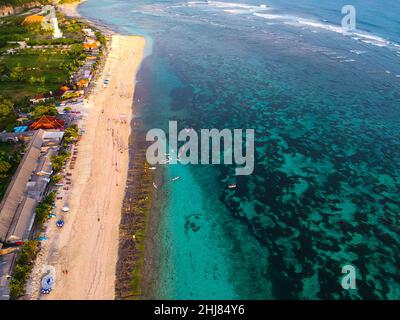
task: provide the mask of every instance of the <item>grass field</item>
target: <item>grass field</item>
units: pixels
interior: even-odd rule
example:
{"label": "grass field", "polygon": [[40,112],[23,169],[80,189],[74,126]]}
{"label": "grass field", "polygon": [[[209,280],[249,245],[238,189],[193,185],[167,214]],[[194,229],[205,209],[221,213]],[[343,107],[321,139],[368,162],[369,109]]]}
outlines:
{"label": "grass field", "polygon": [[[7,54],[0,56],[0,95],[10,98],[15,101],[25,97],[32,97],[40,93],[45,93],[59,89],[64,82],[68,80],[72,66],[76,66],[77,62],[77,57],[67,53],[58,48],[46,49],[24,49],[13,55]],[[12,16],[0,18],[0,52],[6,53],[7,49],[18,47],[18,44],[10,43],[8,41],[23,41],[30,45],[37,45],[82,43],[84,37],[82,31],[84,25],[80,22],[73,19],[66,19],[63,15],[58,13],[60,26],[64,33],[63,39],[52,39],[51,32],[42,30],[40,26],[34,25],[27,26],[22,23],[25,18],[25,15]],[[12,69],[20,67],[20,77],[11,77]]]}
{"label": "grass field", "polygon": [[31,44],[62,44],[81,43],[84,39],[84,34],[82,33],[82,29],[86,25],[75,19],[67,19],[62,13],[56,13],[59,20],[59,26],[63,33],[63,38],[57,39],[52,39],[52,31],[50,30],[45,31],[38,25],[24,25],[23,22],[27,15],[20,15],[4,17],[0,17],[0,52],[4,51],[4,44],[8,41],[21,41],[34,42]]}
{"label": "grass field", "polygon": [[42,35],[22,25],[22,23],[25,17],[23,16],[10,16],[8,17],[4,17],[0,19],[0,40],[7,41],[22,41],[28,38],[35,38]]}
{"label": "grass field", "polygon": [[[18,66],[22,67],[24,71],[24,81],[0,81],[0,94],[4,96],[8,96],[14,99],[18,99],[24,96],[34,96],[35,94],[58,90],[62,83],[68,79],[68,74],[63,67],[63,63],[73,63],[73,59],[67,54],[63,54],[54,52],[50,54],[24,54],[4,56],[2,62],[7,69],[11,70]],[[30,83],[29,80],[32,77],[44,79],[44,83]]]}
{"label": "grass field", "polygon": [[10,97],[16,100],[20,99],[26,96],[31,97],[37,94],[47,92],[50,90],[54,91],[60,87],[59,85],[55,84],[46,84],[42,86],[38,86],[37,84],[33,84],[17,82],[0,82],[0,95],[6,97]]}

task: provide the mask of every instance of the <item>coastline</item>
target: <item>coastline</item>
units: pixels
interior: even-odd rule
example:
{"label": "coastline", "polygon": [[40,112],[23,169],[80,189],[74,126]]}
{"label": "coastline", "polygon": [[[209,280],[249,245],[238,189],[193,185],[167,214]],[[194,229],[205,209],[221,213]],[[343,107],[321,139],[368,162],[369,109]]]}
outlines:
{"label": "coastline", "polygon": [[[144,252],[144,262],[141,280],[141,297],[148,300],[159,299],[157,283],[159,283],[161,258],[160,237],[160,231],[162,220],[161,214],[164,201],[163,192],[159,192],[154,189],[152,197],[151,206],[148,214]],[[167,181],[164,170],[158,169],[153,179],[157,186],[161,186]]]}
{"label": "coastline", "polygon": [[[85,116],[81,124],[85,129],[85,133],[78,144],[79,154],[71,177],[72,183],[68,196],[61,201],[56,201],[56,210],[60,210],[67,201],[70,210],[66,216],[66,225],[61,231],[56,228],[53,220],[48,220],[46,233],[49,239],[43,243],[34,268],[28,288],[31,299],[115,299],[115,291],[119,245],[119,232],[123,203],[128,175],[129,154],[128,147],[132,132],[129,121],[133,115],[132,104],[135,86],[135,77],[142,61],[145,42],[144,38],[139,36],[124,36],[107,29],[105,33],[111,37],[111,49],[99,79],[108,78],[111,84],[105,89],[99,80],[84,106]],[[40,281],[44,268],[55,267],[55,288],[51,295],[39,296]],[[66,16],[80,18],[77,9],[80,2],[57,6]],[[106,27],[87,21],[103,32]]]}
{"label": "coastline", "polygon": [[[154,268],[149,268],[148,261],[153,259],[152,243],[150,235],[153,235],[153,228],[159,224],[153,222],[153,216],[152,207],[157,197],[157,189],[153,186],[153,181],[159,185],[157,180],[159,169],[155,171],[150,168],[145,158],[147,143],[145,137],[146,133],[140,119],[133,119],[131,125],[133,138],[129,148],[129,163],[128,176],[126,182],[126,190],[123,205],[120,225],[118,259],[116,273],[116,299],[142,299],[146,297],[148,290],[151,290],[153,284],[146,281],[148,275],[154,272]],[[149,249],[151,254],[147,255]]]}
{"label": "coastline", "polygon": [[81,17],[79,13],[78,12],[78,6],[87,1],[88,0],[78,0],[78,1],[70,3],[61,4],[57,4],[57,8],[64,14],[67,16],[74,17]]}
{"label": "coastline", "polygon": [[96,28],[97,29],[107,36],[117,35],[119,33],[114,30],[111,29],[110,26],[105,25],[99,21],[96,21],[92,19],[90,20],[85,18],[80,15],[78,11],[78,7],[82,4],[88,0],[77,0],[76,2],[63,4],[57,4],[56,6],[58,10],[66,16],[72,18],[77,18]]}

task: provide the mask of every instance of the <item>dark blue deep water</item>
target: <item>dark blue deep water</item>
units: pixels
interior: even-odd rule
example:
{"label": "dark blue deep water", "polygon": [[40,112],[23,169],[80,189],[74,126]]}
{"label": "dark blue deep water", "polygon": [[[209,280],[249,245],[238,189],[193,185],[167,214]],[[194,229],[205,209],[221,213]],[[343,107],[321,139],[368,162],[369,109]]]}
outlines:
{"label": "dark blue deep water", "polygon": [[[162,200],[160,224],[157,231],[158,269],[153,291],[156,298],[329,299],[400,299],[400,47],[400,5],[398,1],[352,0],[357,12],[357,31],[344,35],[340,26],[342,6],[348,1],[284,0],[233,2],[217,2],[90,0],[79,9],[84,16],[101,20],[122,32],[142,34],[147,38],[147,55],[139,72],[135,110],[148,128],[166,128],[169,120],[178,120],[180,127],[207,128],[254,128],[256,137],[255,171],[251,176],[235,176],[233,166],[194,166],[171,165],[163,169],[167,182],[158,191]],[[356,290],[344,290],[341,286],[341,267],[350,264],[357,270]],[[236,189],[226,188],[231,183],[238,184]],[[169,181],[176,176],[182,177],[177,182]]]}

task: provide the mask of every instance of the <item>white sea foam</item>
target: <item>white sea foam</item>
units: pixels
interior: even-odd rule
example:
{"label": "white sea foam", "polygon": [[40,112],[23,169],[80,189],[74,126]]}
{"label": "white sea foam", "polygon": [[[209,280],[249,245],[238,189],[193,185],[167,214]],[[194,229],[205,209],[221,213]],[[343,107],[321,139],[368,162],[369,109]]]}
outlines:
{"label": "white sea foam", "polygon": [[291,15],[282,14],[278,14],[271,12],[271,8],[265,4],[257,6],[243,3],[237,3],[218,1],[213,1],[189,1],[187,5],[190,6],[205,6],[220,9],[226,13],[233,14],[239,14],[243,15],[247,13],[267,20],[274,21],[280,20],[283,24],[299,27],[303,29],[311,29],[310,31],[314,32],[318,29],[329,31],[341,34],[345,36],[351,36],[351,38],[357,41],[380,47],[400,48],[400,44],[394,43],[385,39],[382,37],[366,32],[359,30],[352,32],[347,31],[339,25],[335,25],[325,20],[321,21],[303,18]]}
{"label": "white sea foam", "polygon": [[349,51],[358,55],[360,55],[366,53],[366,51],[358,50],[351,50]]}
{"label": "white sea foam", "polygon": [[382,37],[368,33],[363,31],[349,32],[342,28],[341,26],[309,19],[300,18],[295,16],[278,14],[268,13],[269,14],[255,12],[254,14],[255,16],[270,20],[282,20],[282,22],[288,25],[297,26],[305,26],[314,29],[321,29],[337,33],[348,36],[352,36],[352,39],[376,46],[381,47],[387,47],[396,48],[400,47],[400,44],[394,43],[387,40]]}
{"label": "white sea foam", "polygon": [[[240,3],[225,2],[219,1],[189,1],[187,6],[205,6],[223,9],[247,9],[246,13],[250,13],[258,11],[264,11],[269,9],[266,4],[258,6],[248,4]],[[238,13],[235,11],[230,11],[224,10],[225,12],[232,13]],[[244,11],[240,13],[244,13],[246,11]]]}
{"label": "white sea foam", "polygon": [[[285,15],[272,14],[260,13],[254,13],[255,16],[263,18],[270,20],[295,20],[293,16]],[[288,22],[290,21],[285,21]]]}
{"label": "white sea foam", "polygon": [[390,45],[396,46],[396,44],[389,41],[381,37],[375,35],[369,34],[365,32],[356,32],[353,34],[357,36],[365,43],[366,43],[381,47],[385,47],[392,46]]}
{"label": "white sea foam", "polygon": [[318,22],[316,21],[301,19],[296,20],[301,24],[309,27],[316,28],[343,34],[344,33],[345,33],[342,27],[333,25],[326,23]]}
{"label": "white sea foam", "polygon": [[248,14],[248,10],[242,9],[225,9],[224,12],[232,14]]}

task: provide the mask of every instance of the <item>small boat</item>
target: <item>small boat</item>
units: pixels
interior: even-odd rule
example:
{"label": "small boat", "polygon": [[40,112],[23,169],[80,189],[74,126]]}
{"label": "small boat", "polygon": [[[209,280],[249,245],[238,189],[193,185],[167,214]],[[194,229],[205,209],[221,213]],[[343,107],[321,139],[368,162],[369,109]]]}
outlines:
{"label": "small boat", "polygon": [[156,170],[156,167],[149,167],[149,170]]}
{"label": "small boat", "polygon": [[230,189],[234,189],[238,186],[235,184],[229,184],[228,187]]}
{"label": "small boat", "polygon": [[176,176],[178,177],[174,177],[172,180],[172,181],[176,181],[181,178],[180,177],[180,176]]}
{"label": "small boat", "polygon": [[158,189],[158,187],[153,181],[153,187],[156,189]]}

